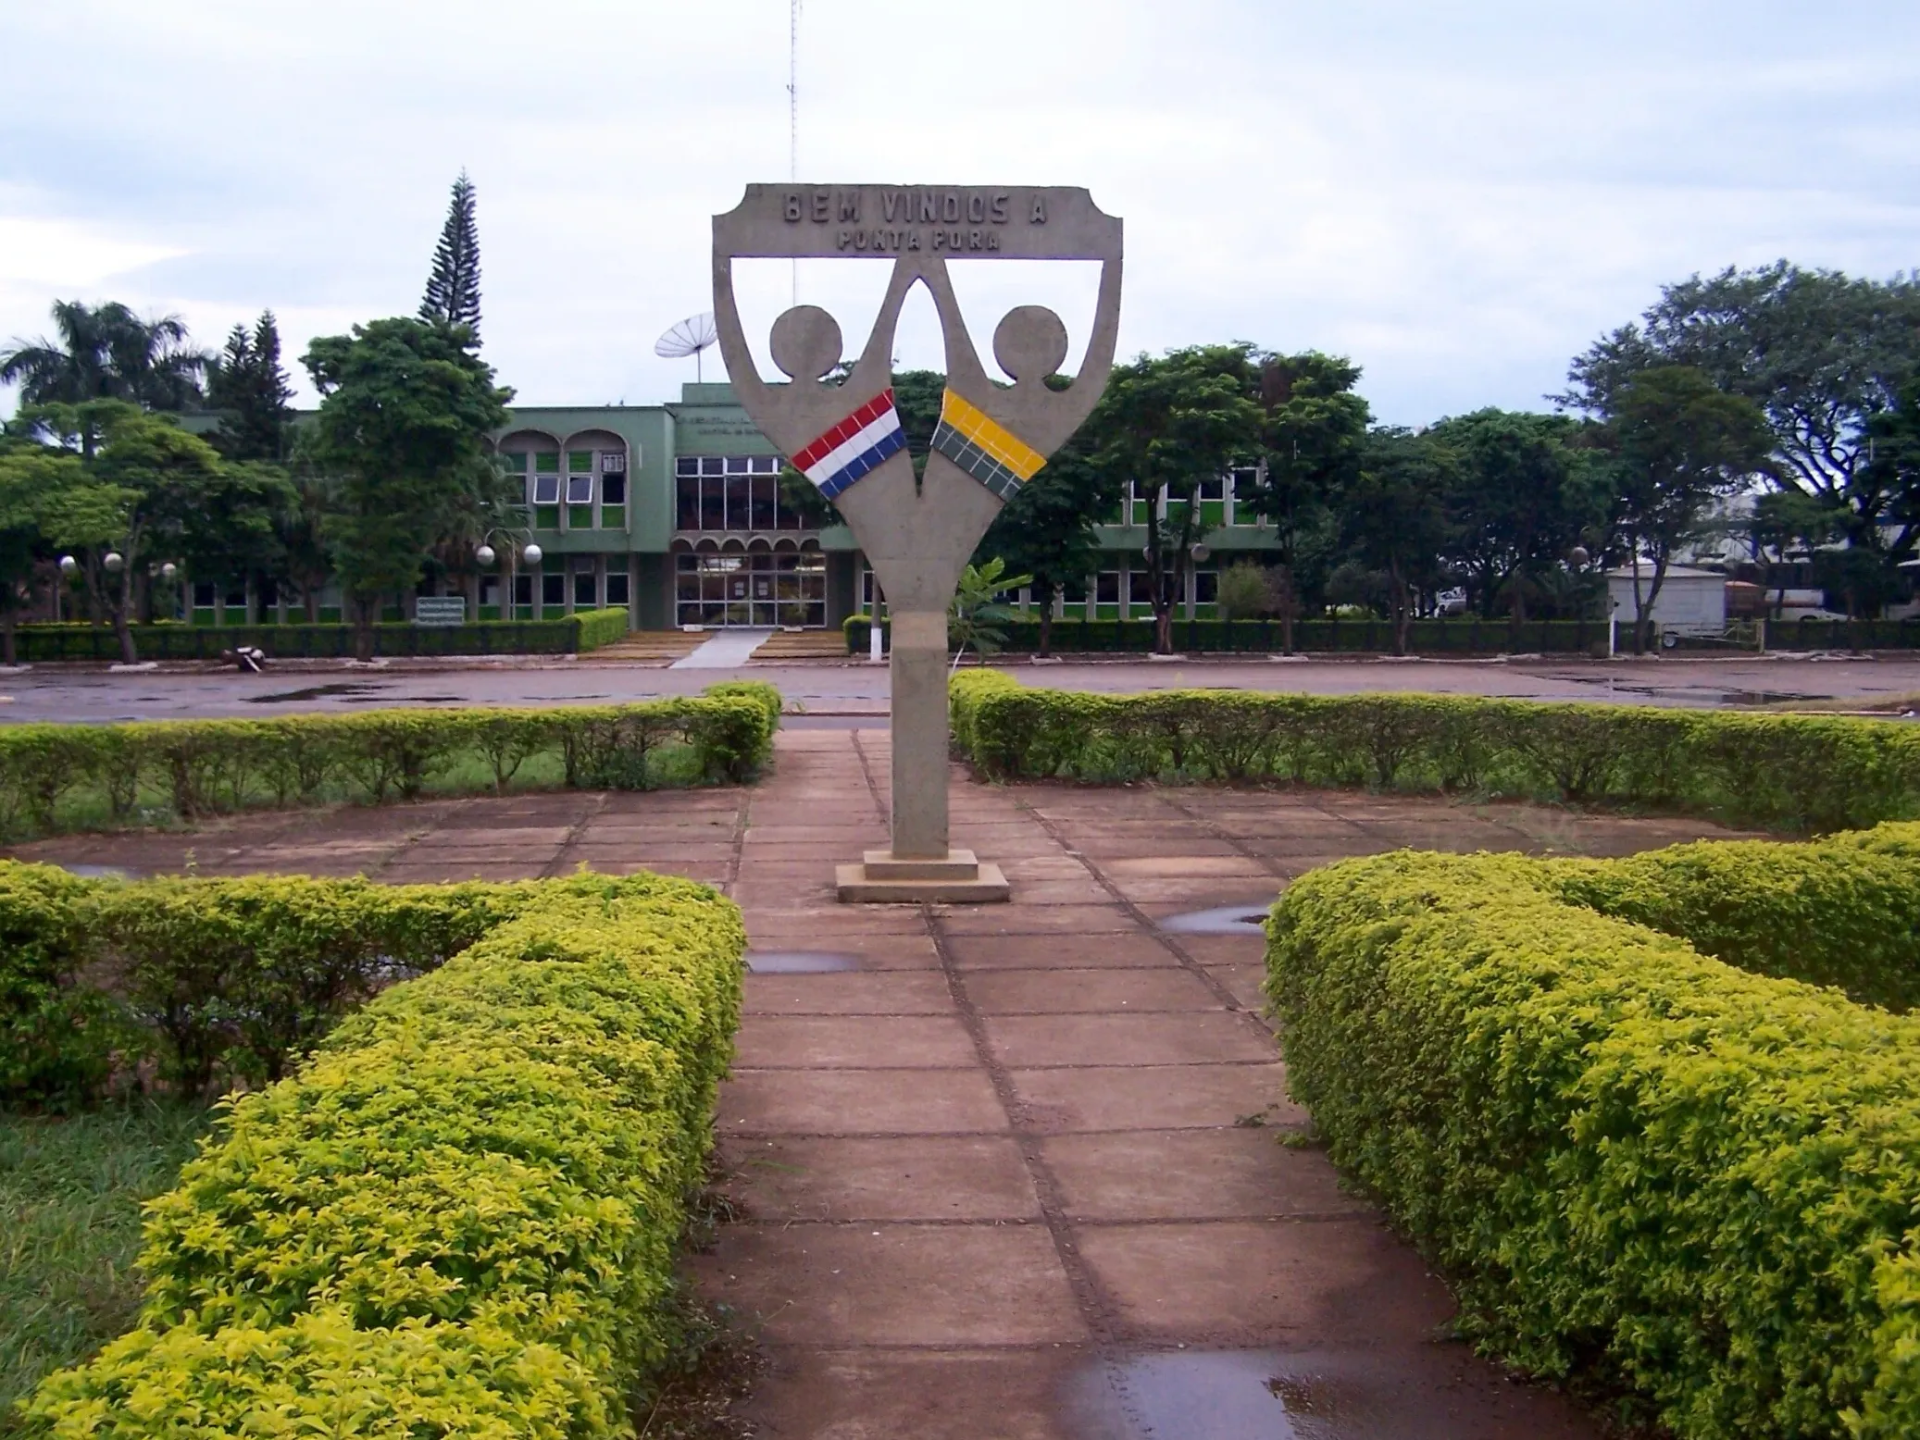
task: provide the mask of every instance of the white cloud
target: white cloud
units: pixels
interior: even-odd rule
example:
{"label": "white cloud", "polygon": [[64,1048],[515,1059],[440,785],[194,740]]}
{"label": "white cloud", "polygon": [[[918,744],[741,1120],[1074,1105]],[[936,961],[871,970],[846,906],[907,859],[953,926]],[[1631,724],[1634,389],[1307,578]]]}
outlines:
{"label": "white cloud", "polygon": [[[1484,404],[1527,405],[1562,383],[1568,357],[1692,270],[1787,257],[1882,276],[1920,263],[1920,180],[1910,160],[1920,127],[1920,13],[1893,0],[1832,0],[1816,27],[1788,0],[1571,3],[1255,0],[975,0],[964,9],[884,0],[807,0],[802,20],[800,169],[826,179],[1083,183],[1129,226],[1125,350],[1233,338],[1350,353],[1381,416],[1410,423]],[[666,399],[693,367],[651,355],[660,329],[709,303],[706,216],[735,202],[744,183],[787,174],[787,5],[779,0],[625,4],[349,0],[269,6],[225,0],[159,7],[124,0],[9,7],[9,85],[0,96],[0,336],[40,331],[50,299],[77,292],[182,313],[209,346],[233,323],[272,306],[294,357],[312,334],[415,307],[453,174],[464,164],[479,183],[487,354],[528,402]],[[864,337],[873,282],[826,262],[803,273],[803,297],[838,309],[851,347]],[[963,289],[979,343],[1016,291],[1005,280]],[[902,364],[939,363],[937,338],[925,312],[910,312],[899,342]],[[1032,298],[1085,310],[1084,281],[1059,281]],[[752,295],[764,326],[783,299],[777,278]],[[70,92],[72,56],[87,55],[85,104]]]}

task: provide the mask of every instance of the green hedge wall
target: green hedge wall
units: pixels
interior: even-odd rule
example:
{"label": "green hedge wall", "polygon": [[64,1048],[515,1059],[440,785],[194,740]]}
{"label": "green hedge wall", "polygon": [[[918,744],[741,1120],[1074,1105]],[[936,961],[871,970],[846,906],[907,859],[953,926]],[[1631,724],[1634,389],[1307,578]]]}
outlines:
{"label": "green hedge wall", "polygon": [[1856,1001],[1904,1011],[1920,1003],[1920,824],[1889,824],[1872,830],[1844,832],[1818,843],[1700,842],[1610,861],[1564,860],[1546,867],[1554,892],[1571,902],[1683,938],[1701,952],[1754,972],[1838,987]]}
{"label": "green hedge wall", "polygon": [[347,798],[375,803],[439,792],[501,791],[518,776],[536,774],[572,787],[634,789],[693,782],[740,783],[750,779],[769,752],[778,710],[762,695],[731,689],[701,696],[619,705],[516,709],[392,710],[251,720],[157,721],[107,725],[33,724],[0,727],[0,836],[12,837],[137,820],[188,819],[265,804],[283,806]]}
{"label": "green hedge wall", "polygon": [[980,670],[956,674],[951,689],[955,746],[985,776],[1013,779],[1067,779],[1104,783],[1141,780],[1305,783],[1522,796],[1539,799],[1652,807],[1799,830],[1833,830],[1920,815],[1920,728],[1895,721],[1397,694],[1331,696],[1219,691],[1178,691],[1113,695],[1026,688],[1003,672]]}
{"label": "green hedge wall", "polygon": [[[1572,904],[1556,893],[1555,867],[1513,856],[1445,856],[1405,852],[1330,865],[1293,882],[1269,920],[1268,991],[1282,1020],[1290,1089],[1310,1110],[1336,1164],[1373,1192],[1454,1283],[1468,1334],[1525,1370],[1627,1386],[1657,1423],[1686,1440],[1848,1436],[1876,1440],[1920,1434],[1920,1023],[1796,981],[1755,975],[1703,956],[1682,938]],[[1860,927],[1843,890],[1829,888],[1820,902],[1836,923],[1808,968],[1833,974]],[[1907,827],[1879,851],[1906,855],[1908,889],[1920,888],[1920,827]],[[1678,884],[1673,914],[1700,859],[1695,848],[1665,862]],[[1622,894],[1643,891],[1660,857],[1627,863]],[[1746,851],[1772,862],[1789,892],[1805,869]]]}
{"label": "green hedge wall", "polygon": [[[500,654],[564,654],[588,651],[624,638],[628,632],[625,608],[576,612],[573,616],[537,621],[479,621],[453,627],[382,622],[374,627],[375,654],[382,657],[469,656]],[[355,653],[354,627],[343,624],[284,624],[209,626],[159,623],[133,626],[137,652],[142,660],[218,660],[222,651],[244,646],[260,648],[270,658],[351,658]],[[74,623],[22,625],[16,632],[17,657],[22,662],[88,661],[116,663],[122,659],[118,639],[111,627]]]}
{"label": "green hedge wall", "polygon": [[[1424,655],[1565,654],[1606,655],[1608,635],[1602,621],[1529,621],[1514,629],[1507,621],[1464,617],[1413,621],[1409,631],[1409,653]],[[1896,621],[1806,621],[1769,623],[1768,646],[1776,650],[1920,649],[1920,619]],[[1279,653],[1283,635],[1278,621],[1270,620],[1175,620],[1173,634],[1177,650],[1200,653]],[[1295,623],[1295,653],[1386,654],[1394,649],[1393,626],[1383,619],[1306,619]],[[1151,621],[1058,619],[1053,626],[1052,649],[1057,654],[1106,653],[1150,653],[1155,631]],[[1039,621],[1018,619],[1001,624],[1010,651],[1027,652],[1038,650]],[[842,624],[850,655],[867,653],[870,623],[865,615],[851,615]],[[1728,649],[1720,637],[1682,638],[1681,648]],[[1631,643],[1623,630],[1622,644]]]}
{"label": "green hedge wall", "polygon": [[716,1086],[728,1064],[738,1012],[744,935],[736,908],[704,887],[674,879],[585,877],[551,883],[430,975],[389,989],[328,1035],[317,1055],[290,1078],[234,1100],[219,1133],[150,1210],[142,1266],[150,1281],[140,1326],[85,1365],[49,1376],[21,1410],[26,1435],[69,1437],[254,1434],[607,1437],[631,1434],[630,1407],[676,1350],[673,1265],[687,1195],[702,1179]]}
{"label": "green hedge wall", "polygon": [[[162,1085],[197,1095],[241,1081],[257,1084],[279,1079],[343,1016],[391,983],[426,973],[541,897],[564,895],[575,882],[470,883],[396,888],[356,878],[256,877],[233,879],[164,878],[136,881],[80,879],[52,866],[0,861],[0,1106],[72,1107],[98,1100],[110,1082],[138,1085],[149,1070]],[[603,881],[589,876],[578,883],[594,894]]]}
{"label": "green hedge wall", "polygon": [[[1490,655],[1500,653],[1606,654],[1606,626],[1596,621],[1534,621],[1512,630],[1505,621],[1449,620],[1414,621],[1409,633],[1409,650],[1419,654]],[[1175,647],[1184,652],[1225,653],[1279,653],[1283,636],[1278,622],[1270,620],[1196,620],[1175,620],[1173,631]],[[1151,653],[1156,629],[1151,621],[1060,619],[1053,624],[1052,649],[1057,654],[1104,653]],[[1295,652],[1334,653],[1390,653],[1393,649],[1393,627],[1386,621],[1360,619],[1296,621]],[[1039,621],[1017,619],[996,624],[1006,635],[1006,648],[1019,653],[1038,650]],[[857,614],[842,623],[850,654],[866,654],[871,621]]]}

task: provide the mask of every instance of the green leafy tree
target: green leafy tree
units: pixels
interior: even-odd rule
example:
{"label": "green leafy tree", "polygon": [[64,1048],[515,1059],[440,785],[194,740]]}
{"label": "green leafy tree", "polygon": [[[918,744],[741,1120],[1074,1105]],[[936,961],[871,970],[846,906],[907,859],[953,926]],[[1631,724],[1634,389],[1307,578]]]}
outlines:
{"label": "green leafy tree", "polygon": [[490,433],[505,424],[512,391],[495,386],[493,369],[467,350],[463,331],[404,317],[355,326],[351,335],[316,339],[303,359],[323,400],[309,451],[315,463],[333,478],[335,503],[327,518],[327,533],[336,573],[354,611],[357,655],[371,659],[374,626],[386,596],[403,597],[417,589],[433,546],[445,539],[463,506],[498,484],[499,469],[487,443]]}
{"label": "green leafy tree", "polygon": [[1620,393],[1645,369],[1678,365],[1700,370],[1717,389],[1758,405],[1770,430],[1776,483],[1797,488],[1834,508],[1849,544],[1881,556],[1889,567],[1912,557],[1920,540],[1920,515],[1902,501],[1896,474],[1875,465],[1874,417],[1896,408],[1900,389],[1920,370],[1920,278],[1911,275],[1880,283],[1827,270],[1804,270],[1783,260],[1758,269],[1726,271],[1669,285],[1639,323],[1615,330],[1571,363],[1569,392],[1558,399],[1604,418],[1616,413]]}
{"label": "green leafy tree", "polygon": [[1337,535],[1331,500],[1357,473],[1371,417],[1369,406],[1354,390],[1362,371],[1344,358],[1310,351],[1291,356],[1271,356],[1260,367],[1260,399],[1265,418],[1261,438],[1261,460],[1252,492],[1235,498],[1253,503],[1275,534],[1283,651],[1292,653],[1294,620],[1300,609],[1302,567],[1324,563]]}
{"label": "green leafy tree", "polygon": [[209,357],[190,346],[186,324],[173,315],[143,321],[125,305],[114,301],[92,308],[79,301],[58,301],[51,307],[57,339],[16,340],[0,354],[0,384],[18,384],[23,407],[54,404],[77,405],[96,400],[120,400],[155,410],[192,410],[202,402],[200,379]]}
{"label": "green leafy tree", "polygon": [[1260,405],[1257,363],[1250,345],[1195,346],[1115,367],[1104,394],[1081,432],[1090,462],[1101,472],[1101,484],[1116,494],[1129,480],[1146,504],[1146,557],[1153,597],[1158,652],[1171,652],[1174,599],[1183,592],[1193,546],[1200,538],[1197,493],[1201,482],[1223,476],[1237,464],[1251,461],[1260,449],[1264,413]]}
{"label": "green leafy tree", "polygon": [[1223,618],[1230,620],[1255,618],[1277,612],[1283,604],[1279,587],[1268,569],[1250,560],[1242,560],[1227,567],[1220,575],[1218,589],[1218,606]]}
{"label": "green leafy tree", "polygon": [[[1639,372],[1612,397],[1608,430],[1616,458],[1616,526],[1633,570],[1635,651],[1642,652],[1651,641],[1651,614],[1676,551],[1703,536],[1715,502],[1738,491],[1766,470],[1774,437],[1757,405],[1719,389],[1705,372],[1686,366],[1665,366]],[[1642,584],[1642,562],[1651,566],[1649,584]]]}
{"label": "green leafy tree", "polygon": [[418,316],[421,320],[467,331],[466,345],[477,350],[480,344],[481,301],[480,294],[480,253],[477,231],[475,186],[463,169],[452,186],[448,215],[435,253],[431,272]]}
{"label": "green leafy tree", "polygon": [[1380,427],[1369,434],[1353,477],[1343,486],[1337,500],[1343,542],[1357,565],[1376,572],[1384,581],[1384,604],[1393,627],[1396,653],[1405,654],[1419,590],[1435,586],[1441,575],[1441,557],[1452,539],[1446,499],[1458,484],[1458,459],[1453,450],[1431,434],[1394,427]]}
{"label": "green leafy tree", "polygon": [[1842,529],[1836,518],[1833,506],[1797,488],[1771,492],[1757,497],[1749,526],[1749,541],[1755,555],[1772,561],[1776,575],[1774,611],[1776,619],[1784,612],[1787,568],[1798,555],[1810,558],[1815,551],[1834,540]]}
{"label": "green leafy tree", "polygon": [[1528,598],[1544,592],[1549,574],[1558,570],[1573,547],[1603,529],[1612,497],[1607,467],[1592,463],[1592,452],[1575,445],[1580,425],[1569,417],[1486,410],[1439,422],[1427,433],[1456,452],[1455,483],[1448,497],[1450,540],[1447,558],[1465,575],[1470,597],[1488,617],[1503,600],[1516,630],[1525,619]]}
{"label": "green leafy tree", "polygon": [[1118,504],[1122,490],[1111,471],[1092,463],[1078,434],[1061,447],[996,516],[976,552],[976,564],[997,556],[1010,569],[1029,575],[1039,610],[1038,655],[1050,657],[1056,597],[1067,583],[1084,578],[1096,568],[1096,521]]}
{"label": "green leafy tree", "polygon": [[[121,401],[91,401],[78,406],[42,406],[23,412],[21,419],[52,441],[33,457],[9,457],[8,463],[32,465],[42,496],[41,528],[56,545],[81,551],[88,594],[109,616],[127,664],[139,659],[131,623],[145,598],[149,567],[184,558],[208,567],[223,556],[246,555],[250,537],[270,532],[270,511],[283,500],[282,479],[257,467],[231,467],[207,442],[182,430],[169,416],[149,414]],[[109,568],[109,556],[119,556],[117,568]]]}
{"label": "green leafy tree", "polygon": [[279,463],[286,460],[292,421],[293,388],[281,362],[281,342],[272,310],[263,311],[251,332],[236,324],[221,351],[207,368],[207,405],[224,414],[212,440],[218,450],[231,460]]}
{"label": "green leafy tree", "polygon": [[954,669],[970,647],[983,659],[1005,647],[1005,632],[998,628],[1012,617],[1012,611],[1001,598],[1005,592],[1018,590],[1030,583],[1031,576],[1009,575],[1004,561],[996,557],[979,566],[968,564],[957,583],[955,594],[949,605],[948,620],[949,643],[955,647]]}

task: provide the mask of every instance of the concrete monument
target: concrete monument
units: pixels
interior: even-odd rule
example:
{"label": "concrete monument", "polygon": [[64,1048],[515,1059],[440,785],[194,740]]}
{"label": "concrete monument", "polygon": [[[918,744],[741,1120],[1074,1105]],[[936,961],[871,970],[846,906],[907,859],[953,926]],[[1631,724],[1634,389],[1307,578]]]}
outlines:
{"label": "concrete monument", "polygon": [[[1063,187],[845,186],[753,185],[735,210],[714,218],[714,293],[719,345],[737,396],[753,421],[836,506],[853,531],[883,587],[891,613],[892,847],[838,869],[842,900],[993,900],[1009,898],[999,867],[949,847],[948,798],[947,612],[960,574],[991,520],[1088,416],[1108,380],[1117,339],[1122,257],[1122,221],[1099,211],[1085,189]],[[777,317],[770,335],[770,354],[788,383],[768,385],[755,369],[732,290],[732,261],[742,258],[887,258],[894,268],[871,336],[844,382],[825,379],[843,358],[840,327],[824,309],[800,304]],[[1066,390],[1045,386],[1067,355],[1069,337],[1058,315],[1042,306],[1017,306],[998,322],[992,350],[1011,387],[990,381],[966,329],[947,270],[948,258],[1089,260],[1103,263],[1095,315],[1083,364]],[[946,389],[924,476],[917,484],[893,401],[890,356],[901,305],[916,283],[927,285],[941,320],[947,367]]]}

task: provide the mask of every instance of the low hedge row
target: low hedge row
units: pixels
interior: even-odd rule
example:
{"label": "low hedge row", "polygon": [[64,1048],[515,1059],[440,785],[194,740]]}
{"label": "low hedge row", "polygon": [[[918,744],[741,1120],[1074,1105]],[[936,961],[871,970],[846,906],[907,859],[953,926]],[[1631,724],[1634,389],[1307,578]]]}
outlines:
{"label": "low hedge row", "polygon": [[[623,639],[628,632],[628,611],[617,608],[585,611],[548,620],[480,621],[454,626],[422,626],[404,622],[384,622],[374,625],[375,655],[385,657],[582,653]],[[350,658],[356,654],[354,626],[304,623],[208,626],[161,622],[133,626],[137,653],[144,660],[217,660],[222,652],[244,646],[260,648],[270,658]],[[122,658],[117,636],[109,626],[78,623],[23,625],[16,630],[17,659],[26,663],[68,661],[118,662]]]}
{"label": "low hedge row", "polygon": [[[1529,621],[1514,629],[1505,619],[1452,618],[1414,621],[1409,629],[1408,649],[1415,654],[1490,655],[1504,653],[1606,654],[1608,635],[1604,622],[1583,620]],[[1280,653],[1284,634],[1278,620],[1175,619],[1172,639],[1177,650],[1200,653]],[[1053,623],[1050,648],[1057,654],[1108,653],[1152,653],[1157,635],[1152,620],[1061,618]],[[1294,628],[1294,652],[1384,654],[1394,650],[1394,629],[1389,621],[1362,618],[1298,620]],[[1006,635],[1005,648],[1020,653],[1039,649],[1039,620],[1014,618],[994,625]],[[842,623],[850,655],[867,653],[871,620],[855,614]]]}
{"label": "low hedge row", "polygon": [[1400,694],[1320,695],[1181,690],[1117,696],[1027,688],[1003,672],[980,670],[956,674],[951,685],[954,743],[980,772],[1000,779],[1269,781],[1507,795],[1572,802],[1647,806],[1792,829],[1831,830],[1920,815],[1920,728],[1894,721]]}
{"label": "low hedge row", "polygon": [[338,1027],[294,1077],[233,1101],[218,1135],[182,1173],[180,1187],[151,1204],[142,1266],[150,1281],[140,1326],[84,1365],[48,1377],[19,1413],[25,1434],[45,1437],[264,1434],[601,1437],[631,1434],[630,1406],[676,1349],[673,1262],[687,1195],[703,1176],[715,1090],[728,1063],[738,1011],[744,934],[735,908],[704,887],[675,879],[582,877],[547,887],[432,974],[388,990]]}
{"label": "low hedge row", "polygon": [[82,879],[54,867],[0,860],[0,1105],[68,1108],[97,1100],[109,1085],[140,1084],[149,1067],[162,1085],[196,1095],[235,1081],[276,1081],[344,1015],[393,982],[426,973],[553,888],[543,882],[396,887],[361,880],[263,876],[234,879],[163,878],[134,882]]}
{"label": "low hedge row", "polygon": [[[1795,1436],[1890,1440],[1920,1433],[1920,1020],[1856,1004],[1836,991],[1749,973],[1701,955],[1685,940],[1569,902],[1556,893],[1555,867],[1513,856],[1400,854],[1341,862],[1295,881],[1269,920],[1268,991],[1283,1021],[1290,1089],[1310,1110],[1336,1164],[1379,1196],[1396,1220],[1453,1279],[1467,1333],[1525,1370],[1623,1385],[1659,1424],[1686,1440]],[[1809,968],[1838,973],[1856,929],[1841,925]],[[1681,910],[1698,854],[1668,862],[1680,881],[1673,911]],[[1632,894],[1658,858],[1626,867],[1618,894]],[[1890,849],[1916,848],[1912,826]]]}
{"label": "low hedge row", "polygon": [[283,806],[338,799],[372,802],[415,798],[431,786],[453,791],[502,790],[527,766],[548,768],[569,787],[637,789],[688,782],[742,783],[768,756],[779,707],[759,693],[722,685],[701,696],[617,705],[537,709],[385,710],[354,714],[108,724],[30,724],[0,727],[0,836],[10,837],[140,819],[188,819],[264,804]]}
{"label": "low hedge row", "polygon": [[1685,939],[1699,951],[1749,971],[1841,988],[1856,1002],[1904,1011],[1920,1006],[1920,824],[1908,823],[1840,833],[1817,843],[1700,842],[1607,861],[1563,860],[1544,866],[1555,893],[1572,902]]}

